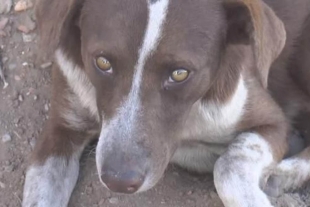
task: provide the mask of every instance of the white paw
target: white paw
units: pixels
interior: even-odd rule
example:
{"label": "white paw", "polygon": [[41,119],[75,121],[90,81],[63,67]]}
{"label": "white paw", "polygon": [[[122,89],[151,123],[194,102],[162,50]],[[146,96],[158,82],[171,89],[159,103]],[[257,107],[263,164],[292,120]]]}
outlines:
{"label": "white paw", "polygon": [[43,165],[36,165],[30,166],[27,172],[25,182],[23,200],[22,207],[67,207],[70,197],[78,177],[79,164],[77,159],[71,159],[67,162],[65,159],[52,157],[47,160]]}
{"label": "white paw", "polygon": [[283,160],[272,172],[272,173],[267,181],[266,185],[264,186],[264,190],[268,195],[273,197],[277,197],[286,192],[289,192],[294,190],[302,186],[306,181],[310,179],[310,162],[299,158],[289,158],[291,159]]}

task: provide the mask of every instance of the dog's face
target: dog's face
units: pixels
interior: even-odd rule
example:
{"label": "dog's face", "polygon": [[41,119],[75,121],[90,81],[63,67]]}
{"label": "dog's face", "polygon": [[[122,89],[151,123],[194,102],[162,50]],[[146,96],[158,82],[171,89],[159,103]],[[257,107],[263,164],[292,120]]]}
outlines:
{"label": "dog's face", "polygon": [[[135,176],[139,174],[144,181],[139,191],[152,187],[162,175],[175,149],[179,139],[187,127],[185,123],[193,104],[203,97],[209,89],[219,62],[221,43],[224,38],[221,28],[223,28],[219,4],[215,1],[196,1],[193,6],[193,2],[185,1],[181,4],[175,1],[163,0],[148,4],[146,0],[135,1],[121,1],[117,3],[113,1],[87,1],[84,6],[84,11],[88,10],[93,12],[85,12],[81,20],[82,54],[86,70],[97,91],[97,104],[103,123],[102,129],[97,150],[97,163],[100,174],[113,174],[120,173],[120,176]],[[109,181],[104,182],[109,186]],[[101,176],[103,180],[108,178]],[[127,173],[131,175],[121,175]]]}
{"label": "dog's face", "polygon": [[[237,85],[243,67],[255,69],[257,65],[269,67],[271,57],[253,57],[257,54],[251,48],[256,37],[254,33],[255,23],[252,19],[253,8],[242,1],[195,0],[197,1],[141,0],[130,1],[126,0],[111,1],[107,0],[77,0],[70,3],[63,1],[55,1],[54,6],[61,18],[50,26],[41,25],[41,30],[52,39],[56,34],[50,31],[60,31],[60,48],[67,52],[77,64],[81,65],[96,90],[97,109],[102,121],[102,127],[96,154],[97,167],[101,179],[108,188],[116,192],[131,193],[144,191],[154,186],[162,176],[170,159],[189,127],[188,116],[194,111],[199,115],[200,104],[205,101],[218,102],[226,102]],[[259,71],[264,86],[268,71]],[[41,5],[41,10],[48,9],[50,4]],[[44,14],[47,21],[51,21],[48,14]],[[272,54],[268,49],[265,54]],[[258,61],[264,59],[264,64]],[[279,55],[273,52],[274,57]]]}

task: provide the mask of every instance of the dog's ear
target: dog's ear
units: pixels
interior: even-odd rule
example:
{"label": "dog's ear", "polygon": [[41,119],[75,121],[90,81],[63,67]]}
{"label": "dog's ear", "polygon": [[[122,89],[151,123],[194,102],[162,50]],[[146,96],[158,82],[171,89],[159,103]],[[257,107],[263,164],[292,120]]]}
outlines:
{"label": "dog's ear", "polygon": [[72,27],[77,27],[76,23],[79,16],[80,11],[83,1],[84,0],[37,0],[36,5],[36,15],[38,23],[38,27],[40,36],[40,46],[46,51],[45,55],[49,55],[54,52],[58,45],[62,36],[66,35]]}
{"label": "dog's ear", "polygon": [[224,7],[226,12],[228,25],[227,32],[227,44],[237,44],[252,45],[254,50],[256,66],[263,86],[267,87],[268,76],[270,67],[273,62],[279,55],[282,51],[284,47],[286,39],[286,34],[284,26],[282,22],[271,9],[261,0],[224,0]]}

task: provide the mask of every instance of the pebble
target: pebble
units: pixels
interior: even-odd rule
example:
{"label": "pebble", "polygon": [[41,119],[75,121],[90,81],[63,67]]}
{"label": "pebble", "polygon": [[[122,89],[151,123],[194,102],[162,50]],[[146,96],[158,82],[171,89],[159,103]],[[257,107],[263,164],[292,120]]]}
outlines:
{"label": "pebble", "polygon": [[23,33],[22,36],[23,42],[27,43],[32,42],[35,40],[36,36],[37,35],[33,33],[31,34],[27,34]]}
{"label": "pebble", "polygon": [[13,121],[14,124],[17,125],[18,125],[21,119],[22,118],[15,118]]}
{"label": "pebble", "polygon": [[193,193],[193,191],[191,190],[187,192],[187,195],[192,195]]}
{"label": "pebble", "polygon": [[26,10],[33,7],[33,3],[29,0],[21,0],[17,2],[14,8],[14,10],[18,12]]}
{"label": "pebble", "polygon": [[18,24],[17,29],[22,32],[24,33],[28,33],[32,31],[36,28],[36,24],[29,16],[29,15],[24,14],[26,15],[21,15],[18,21]]}
{"label": "pebble", "polygon": [[40,67],[41,69],[45,69],[51,67],[52,66],[52,62],[45,62],[47,63],[43,63]]}
{"label": "pebble", "polygon": [[19,81],[21,80],[20,76],[16,75],[14,76],[14,80]]}
{"label": "pebble", "polygon": [[9,142],[13,139],[12,138],[10,134],[6,134],[2,136],[2,142],[5,143]]}
{"label": "pebble", "polygon": [[0,30],[3,30],[9,21],[9,19],[7,18],[2,18],[0,21]]}
{"label": "pebble", "polygon": [[111,197],[110,199],[109,197],[109,202],[112,204],[118,204],[119,203],[119,199],[115,197]]}
{"label": "pebble", "polygon": [[44,106],[44,109],[47,113],[49,110],[49,105],[46,103]]}
{"label": "pebble", "polygon": [[0,3],[0,14],[11,12],[10,11],[13,4],[12,0],[1,0]]}
{"label": "pebble", "polygon": [[2,182],[0,180],[0,188],[4,189],[5,187],[6,189],[6,185]]}
{"label": "pebble", "polygon": [[33,99],[36,100],[38,99],[38,96],[36,95],[34,95]]}
{"label": "pebble", "polygon": [[22,95],[19,95],[18,98],[18,99],[21,103],[24,99]]}
{"label": "pebble", "polygon": [[32,149],[34,149],[36,142],[36,141],[33,137],[31,140],[30,138],[29,145],[30,145]]}

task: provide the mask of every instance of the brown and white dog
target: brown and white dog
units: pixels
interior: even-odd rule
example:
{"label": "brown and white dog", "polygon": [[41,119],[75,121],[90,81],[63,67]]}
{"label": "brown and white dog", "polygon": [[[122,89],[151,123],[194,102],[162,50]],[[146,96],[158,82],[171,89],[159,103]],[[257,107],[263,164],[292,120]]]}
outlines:
{"label": "brown and white dog", "polygon": [[294,127],[308,142],[310,126],[310,0],[197,0],[193,1],[183,0],[39,0],[37,8],[37,13],[42,41],[48,52],[54,53],[57,64],[53,69],[53,86],[52,107],[49,121],[32,155],[32,161],[27,172],[24,190],[23,207],[63,207],[67,205],[77,180],[79,171],[79,159],[84,148],[92,139],[99,137],[96,153],[96,161],[101,182],[112,191],[131,194],[144,191],[153,187],[163,175],[168,163],[175,163],[185,168],[202,173],[213,172],[216,189],[226,207],[272,207],[266,193],[277,194],[299,187],[310,178],[310,148],[303,146],[292,156],[283,159],[300,139],[292,137]]}

